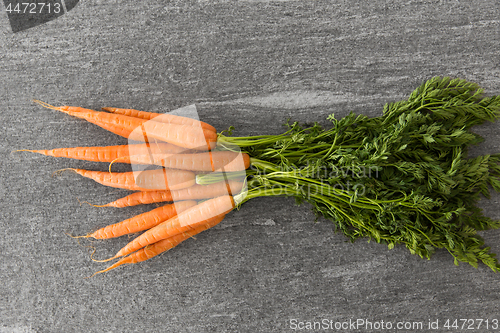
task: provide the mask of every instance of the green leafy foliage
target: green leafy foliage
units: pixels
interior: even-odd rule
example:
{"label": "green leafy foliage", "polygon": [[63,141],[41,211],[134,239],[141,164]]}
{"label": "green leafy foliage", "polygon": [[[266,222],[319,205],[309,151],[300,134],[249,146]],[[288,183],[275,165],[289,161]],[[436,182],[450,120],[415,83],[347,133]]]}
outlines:
{"label": "green leafy foliage", "polygon": [[482,138],[470,130],[473,126],[489,121],[494,121],[500,116],[500,96],[485,97],[477,84],[458,79],[435,77],[421,85],[406,100],[384,105],[382,116],[373,118],[351,113],[339,120],[330,114],[331,129],[323,129],[318,124],[305,128],[296,123],[288,124],[289,130],[282,135],[250,137],[220,137],[221,144],[237,144],[252,157],[252,170],[249,174],[249,191],[245,200],[260,196],[288,195],[296,197],[298,202],[310,202],[316,214],[333,221],[338,229],[353,241],[361,237],[369,237],[392,248],[397,244],[403,244],[414,254],[428,259],[437,248],[446,248],[454,258],[454,263],[467,262],[476,268],[481,261],[495,271],[500,270],[500,265],[476,231],[500,227],[500,223],[484,216],[476,205],[481,195],[489,197],[489,189],[500,190],[500,154],[467,158],[467,151],[470,146],[481,142]]}

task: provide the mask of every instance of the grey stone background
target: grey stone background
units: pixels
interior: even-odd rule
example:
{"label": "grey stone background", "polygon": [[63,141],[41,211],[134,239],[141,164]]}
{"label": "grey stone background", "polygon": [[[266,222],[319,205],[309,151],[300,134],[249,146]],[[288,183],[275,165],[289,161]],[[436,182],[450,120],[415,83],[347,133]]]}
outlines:
{"label": "grey stone background", "polygon": [[[397,1],[120,1],[86,0],[58,19],[26,31],[11,33],[5,13],[0,14],[0,173],[0,332],[293,332],[289,320],[309,321],[332,320],[409,321],[424,322],[439,320],[440,328],[433,332],[444,332],[444,320],[465,318],[500,319],[499,276],[485,267],[455,266],[449,253],[439,250],[430,261],[412,255],[401,245],[390,251],[383,245],[362,240],[351,244],[326,221],[315,222],[309,206],[295,206],[293,200],[284,198],[258,198],[228,216],[221,224],[153,260],[88,279],[83,278],[106,266],[90,261],[88,245],[96,246],[98,257],[108,257],[127,242],[126,238],[101,242],[75,241],[64,233],[82,234],[154,208],[106,209],[80,205],[77,199],[103,204],[126,193],[107,188],[72,174],[50,177],[53,171],[70,166],[104,171],[106,165],[11,152],[23,148],[35,149],[95,145],[126,144],[126,140],[85,122],[33,104],[34,97],[56,105],[72,105],[98,109],[104,106],[127,107],[162,112],[197,102],[201,119],[222,130],[235,125],[237,135],[280,133],[287,118],[305,122],[324,121],[328,114],[345,115],[350,111],[380,116],[383,103],[404,98],[423,81],[436,75],[464,78],[481,84],[489,94],[500,94],[500,2],[491,0]],[[500,124],[489,124],[476,129],[487,138],[472,154],[500,152]],[[496,194],[481,204],[489,217],[500,218]],[[494,251],[500,253],[499,230],[482,233]]]}

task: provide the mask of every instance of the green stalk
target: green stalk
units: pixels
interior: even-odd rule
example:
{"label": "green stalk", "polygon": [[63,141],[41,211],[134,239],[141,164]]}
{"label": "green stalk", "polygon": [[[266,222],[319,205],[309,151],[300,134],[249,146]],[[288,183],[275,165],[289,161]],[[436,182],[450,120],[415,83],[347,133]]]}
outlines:
{"label": "green stalk", "polygon": [[[362,237],[369,237],[388,244],[390,249],[396,244],[404,244],[412,253],[429,258],[436,248],[446,248],[454,258],[456,265],[460,261],[476,266],[481,261],[495,271],[500,271],[500,265],[476,231],[499,228],[500,222],[485,217],[477,207],[480,195],[489,196],[489,188],[500,192],[500,158],[498,154],[467,158],[468,148],[483,139],[469,129],[473,126],[500,117],[500,96],[484,98],[478,85],[464,80],[436,77],[424,83],[405,100],[385,105],[382,116],[372,118],[350,114],[341,119],[335,119],[331,114],[332,128],[323,130],[319,125],[303,128],[294,122],[284,134],[241,137],[219,136],[219,145],[228,148],[235,147],[251,155],[251,168],[245,172],[235,173],[197,175],[197,182],[207,184],[228,179],[245,178],[247,182],[247,191],[234,196],[239,205],[257,197],[274,196],[290,196],[310,203],[317,214],[333,221],[341,232],[352,240]],[[363,172],[372,168],[378,171],[373,177]],[[349,188],[350,183],[360,187]]]}

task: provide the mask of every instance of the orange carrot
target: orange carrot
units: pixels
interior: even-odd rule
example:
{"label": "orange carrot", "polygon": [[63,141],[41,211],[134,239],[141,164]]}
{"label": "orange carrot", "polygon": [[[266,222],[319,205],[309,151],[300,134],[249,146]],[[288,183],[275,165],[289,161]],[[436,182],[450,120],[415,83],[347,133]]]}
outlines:
{"label": "orange carrot", "polygon": [[193,126],[201,126],[202,128],[216,132],[216,129],[212,126],[204,122],[195,119],[189,118],[167,113],[164,114],[151,112],[141,111],[133,109],[129,109],[108,107],[103,107],[102,110],[131,117],[139,118],[149,120],[154,119],[159,122],[170,123]]}
{"label": "orange carrot", "polygon": [[191,126],[157,122],[153,120],[148,120],[121,115],[95,111],[78,107],[64,106],[56,107],[40,101],[35,101],[45,107],[60,111],[79,118],[84,119],[116,134],[127,138],[131,140],[149,142],[155,139],[189,149],[208,150],[212,149],[215,145],[217,140],[217,133],[213,131]]}
{"label": "orange carrot", "polygon": [[176,154],[186,151],[186,149],[167,143],[152,143],[148,144],[124,145],[98,147],[85,147],[63,148],[48,150],[22,150],[54,157],[62,157],[97,162],[106,162],[131,163],[129,158],[131,152],[134,154],[141,152],[145,155],[166,154]]}
{"label": "orange carrot", "polygon": [[[250,164],[250,158],[248,154],[229,151],[211,151],[211,152],[191,154],[162,154],[140,155],[132,155],[128,157],[131,163],[140,164],[152,164],[174,169],[209,172],[224,172],[243,171],[249,168]],[[115,161],[119,162],[120,158]]]}
{"label": "orange carrot", "polygon": [[[161,123],[151,120],[144,122],[139,140],[143,140],[144,134],[150,139],[155,139],[166,142],[189,149],[204,150],[210,150],[215,147],[217,139],[217,133],[212,131],[196,127],[166,123]],[[133,140],[135,135],[130,135]]]}
{"label": "orange carrot", "polygon": [[81,169],[67,168],[62,170],[70,170],[75,172],[84,177],[89,178],[103,185],[118,188],[136,191],[152,191],[161,189],[166,190],[177,190],[189,187],[195,185],[195,174],[189,171],[165,169],[149,170],[138,172],[132,172],[114,173],[98,171],[92,171]]}
{"label": "orange carrot", "polygon": [[242,182],[229,180],[227,183],[223,182],[206,185],[195,185],[181,190],[165,191],[149,191],[137,192],[104,205],[97,205],[97,207],[113,207],[120,208],[145,204],[186,200],[194,200],[207,199],[220,196],[228,193],[228,185],[230,192],[234,195],[240,192],[243,186]]}
{"label": "orange carrot", "polygon": [[185,240],[194,236],[216,225],[222,221],[225,216],[223,215],[207,220],[207,223],[190,230],[159,241],[143,248],[131,254],[105,269],[97,272],[92,275],[93,277],[97,274],[107,272],[124,264],[133,264],[145,261],[152,258],[173,248]]}
{"label": "orange carrot", "polygon": [[187,209],[197,205],[197,201],[181,201],[173,204],[165,205],[144,213],[114,224],[102,228],[85,236],[78,236],[80,237],[87,238],[92,237],[96,239],[105,239],[114,238],[133,233],[149,229],[165,221]]}
{"label": "orange carrot", "polygon": [[78,107],[64,106],[56,107],[41,101],[35,100],[35,102],[47,108],[63,112],[69,115],[86,120],[109,131],[122,137],[129,138],[134,129],[144,123],[144,120],[130,117],[113,115],[105,112],[99,112],[94,110]]}
{"label": "orange carrot", "polygon": [[124,247],[113,257],[108,260],[127,255],[140,249],[146,246],[162,240],[190,230],[199,226],[207,223],[207,219],[226,214],[232,210],[235,206],[232,196],[226,195],[204,201],[193,207],[186,210],[148,230],[136,238]]}

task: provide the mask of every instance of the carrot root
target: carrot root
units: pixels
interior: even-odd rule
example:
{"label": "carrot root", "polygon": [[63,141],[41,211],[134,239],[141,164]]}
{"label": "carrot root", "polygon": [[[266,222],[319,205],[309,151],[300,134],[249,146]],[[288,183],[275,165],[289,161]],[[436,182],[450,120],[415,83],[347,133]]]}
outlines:
{"label": "carrot root", "polygon": [[96,205],[91,203],[87,201],[81,201],[81,203],[85,203],[93,207],[100,208],[104,207],[108,207],[108,205],[107,204],[101,205]]}
{"label": "carrot root", "polygon": [[103,205],[101,206],[96,205],[89,203],[91,202],[86,201],[82,201],[77,197],[76,196],[77,201],[78,201],[80,206],[82,206],[83,203],[84,205],[84,203],[94,207],[104,207]]}
{"label": "carrot root", "polygon": [[91,254],[90,258],[92,261],[97,262],[107,262],[115,259],[119,257],[115,256],[105,259],[100,260],[92,258],[95,253],[95,251]]}
{"label": "carrot root", "polygon": [[37,150],[22,149],[20,150],[15,150],[12,152],[26,152],[24,151],[30,152],[37,153]]}

